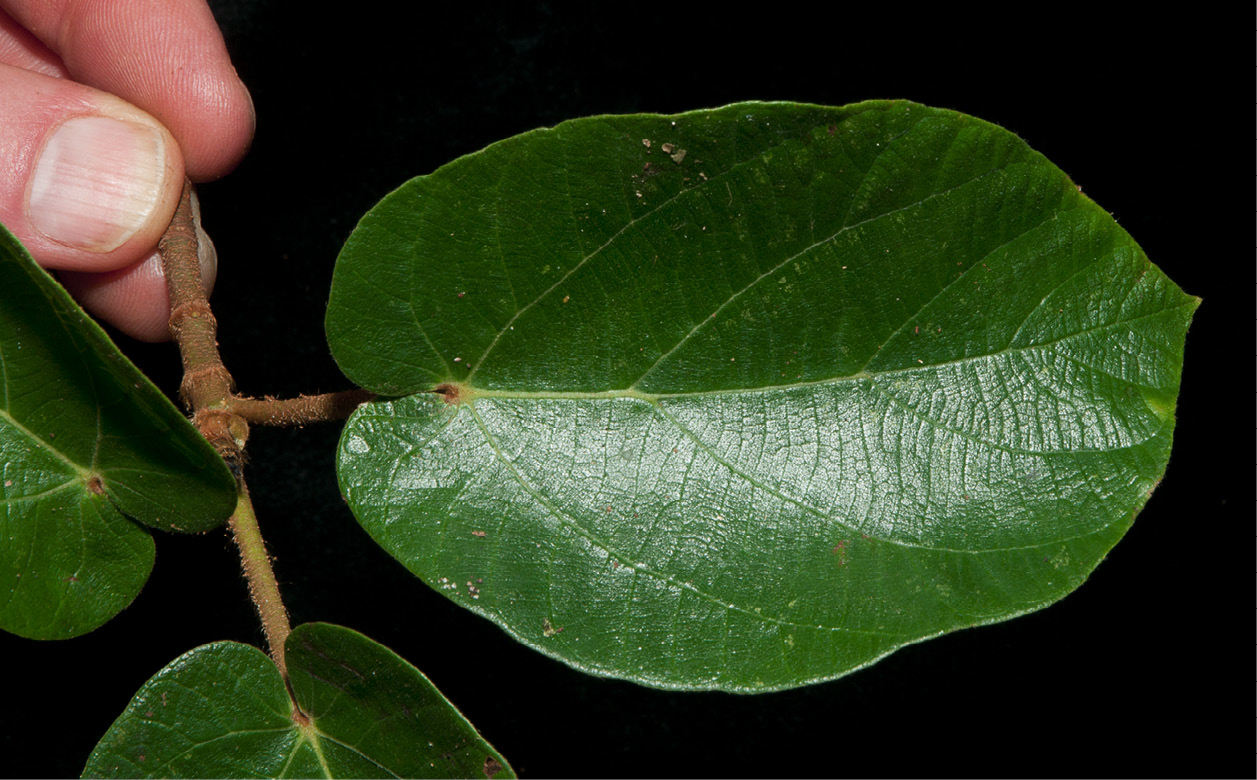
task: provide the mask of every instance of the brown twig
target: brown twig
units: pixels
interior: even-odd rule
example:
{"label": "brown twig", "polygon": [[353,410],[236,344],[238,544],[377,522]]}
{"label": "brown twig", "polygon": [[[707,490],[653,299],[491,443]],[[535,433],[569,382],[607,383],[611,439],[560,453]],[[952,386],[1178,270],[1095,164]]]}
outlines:
{"label": "brown twig", "polygon": [[186,181],[180,202],[170,226],[158,244],[171,303],[170,332],[180,348],[184,371],[179,395],[193,413],[196,426],[238,475],[248,434],[247,422],[223,413],[225,403],[232,393],[232,381],[219,356],[216,338],[216,322],[205,295],[197,249],[196,227],[192,211],[190,183]]}
{"label": "brown twig", "polygon": [[271,656],[286,680],[287,676],[284,645],[291,628],[242,473],[248,425],[245,419],[231,410],[232,381],[219,356],[216,339],[216,323],[204,292],[197,249],[196,227],[191,204],[191,184],[185,181],[181,199],[171,224],[159,244],[171,305],[170,330],[180,349],[185,371],[180,393],[185,403],[192,411],[194,424],[222,456],[236,477],[238,494],[237,509],[229,520],[252,597],[263,624]]}
{"label": "brown twig", "polygon": [[[179,394],[192,413],[194,424],[225,460],[237,479],[238,499],[236,511],[228,521],[240,554],[251,597],[261,619],[272,658],[287,681],[284,645],[292,630],[243,475],[244,453],[250,422],[266,425],[296,425],[346,418],[358,406],[376,396],[362,389],[283,400],[236,397],[233,380],[220,359],[216,337],[216,322],[203,288],[190,183],[186,182],[174,219],[159,244],[171,304],[170,331],[179,347],[185,371]],[[301,716],[294,697],[294,717]]]}

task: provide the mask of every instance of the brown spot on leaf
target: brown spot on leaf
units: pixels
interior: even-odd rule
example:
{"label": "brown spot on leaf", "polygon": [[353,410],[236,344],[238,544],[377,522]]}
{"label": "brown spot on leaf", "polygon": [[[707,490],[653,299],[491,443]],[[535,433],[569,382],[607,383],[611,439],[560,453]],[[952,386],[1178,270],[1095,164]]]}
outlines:
{"label": "brown spot on leaf", "polygon": [[482,530],[473,530],[471,533],[473,536],[482,538],[486,536],[486,532]]}
{"label": "brown spot on leaf", "polygon": [[290,716],[291,720],[300,727],[305,727],[310,725],[310,718],[294,704]]}
{"label": "brown spot on leaf", "polygon": [[446,404],[455,405],[461,403],[464,396],[463,388],[453,383],[443,383],[434,388],[432,392],[442,396]]}
{"label": "brown spot on leaf", "polygon": [[103,479],[98,475],[94,475],[87,480],[87,488],[93,493],[100,495],[104,495]]}
{"label": "brown spot on leaf", "polygon": [[503,765],[491,756],[486,756],[483,765],[482,770],[486,778],[491,778],[504,769]]}

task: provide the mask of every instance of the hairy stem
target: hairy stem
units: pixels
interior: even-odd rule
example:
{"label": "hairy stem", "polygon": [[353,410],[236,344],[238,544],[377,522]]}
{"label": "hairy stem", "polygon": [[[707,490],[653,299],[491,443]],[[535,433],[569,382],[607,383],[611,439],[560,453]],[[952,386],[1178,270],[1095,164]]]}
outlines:
{"label": "hairy stem", "polygon": [[[269,425],[299,425],[324,420],[342,419],[375,395],[362,389],[286,400],[242,398],[235,395],[231,376],[221,361],[216,340],[216,323],[204,291],[197,248],[197,228],[192,206],[191,184],[187,181],[173,220],[159,244],[171,304],[170,331],[179,346],[185,370],[180,395],[193,414],[193,422],[224,459],[237,479],[238,505],[229,521],[253,602],[261,619],[272,658],[287,681],[284,645],[291,630],[288,618],[243,475],[244,451],[250,422]],[[294,700],[294,717],[301,714]]]}
{"label": "hairy stem", "polygon": [[237,509],[229,521],[235,543],[239,550],[250,593],[261,620],[271,656],[284,678],[288,679],[285,657],[285,643],[291,630],[289,621],[247,488],[241,481]]}
{"label": "hairy stem", "polygon": [[190,183],[185,181],[180,201],[171,224],[158,244],[171,303],[170,332],[180,347],[185,374],[181,392],[186,403],[193,408],[208,408],[221,405],[232,392],[231,379],[220,358],[216,338],[217,323],[210,309],[204,290],[198,253],[196,229],[191,202],[192,192]]}
{"label": "hairy stem", "polygon": [[375,398],[375,394],[365,390],[356,389],[346,391],[288,399],[231,397],[228,404],[230,411],[250,423],[273,426],[300,426],[314,422],[345,419],[360,405]]}
{"label": "hairy stem", "polygon": [[180,394],[187,407],[192,410],[194,423],[225,460],[239,479],[243,456],[242,451],[248,435],[247,422],[229,412],[225,407],[232,393],[232,380],[219,355],[216,337],[216,323],[204,291],[197,248],[196,228],[191,203],[191,185],[186,180],[181,199],[171,224],[158,244],[171,303],[170,332],[180,348],[184,370]]}
{"label": "hairy stem", "polygon": [[219,356],[216,338],[216,322],[204,293],[197,247],[196,226],[191,203],[191,185],[186,181],[180,202],[171,224],[159,244],[171,305],[170,330],[179,347],[185,369],[180,394],[193,414],[193,422],[224,459],[236,477],[238,492],[237,507],[229,522],[253,600],[262,621],[271,656],[287,680],[284,643],[291,630],[243,475],[244,449],[248,434],[247,421],[230,410],[227,405],[232,396],[232,381]]}

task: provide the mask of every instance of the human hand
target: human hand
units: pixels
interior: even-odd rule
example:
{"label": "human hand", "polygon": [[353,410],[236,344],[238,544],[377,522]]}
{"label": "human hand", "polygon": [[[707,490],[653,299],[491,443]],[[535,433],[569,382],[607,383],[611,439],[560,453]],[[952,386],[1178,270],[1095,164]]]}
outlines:
{"label": "human hand", "polygon": [[[204,0],[0,0],[0,220],[24,243],[40,266],[58,270],[63,284],[90,311],[134,338],[153,342],[168,339],[169,302],[156,246],[175,210],[185,177],[201,182],[223,176],[237,165],[251,143],[255,121],[251,98],[231,64],[217,26]],[[211,244],[203,239],[202,265],[208,289],[217,271]]]}

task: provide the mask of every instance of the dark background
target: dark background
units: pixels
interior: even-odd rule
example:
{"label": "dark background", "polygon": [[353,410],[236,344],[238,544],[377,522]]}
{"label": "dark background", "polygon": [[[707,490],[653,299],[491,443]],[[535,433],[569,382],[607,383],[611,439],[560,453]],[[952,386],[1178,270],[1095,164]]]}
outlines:
{"label": "dark background", "polygon": [[[1239,512],[1241,475],[1223,445],[1240,432],[1226,415],[1247,368],[1222,371],[1224,356],[1247,356],[1240,334],[1250,333],[1227,293],[1247,284],[1248,267],[1226,234],[1227,141],[1217,132],[1229,114],[1211,32],[1188,16],[1113,20],[1085,3],[1056,8],[1053,16],[924,17],[897,6],[883,14],[763,4],[740,12],[691,12],[661,4],[606,3],[593,10],[553,4],[489,10],[478,3],[423,4],[423,11],[399,11],[395,3],[317,5],[223,0],[211,3],[260,116],[254,148],[235,174],[200,189],[206,225],[219,250],[221,268],[215,302],[223,354],[243,393],[287,395],[347,388],[326,347],[321,326],[335,256],[359,216],[403,181],[505,137],[570,118],[600,113],[689,110],[749,99],[793,100],[838,105],[870,98],[908,98],[973,114],[1013,130],[1055,162],[1118,220],[1182,288],[1205,299],[1188,339],[1177,439],[1167,476],[1128,536],[1082,588],[1045,612],[915,645],[840,681],[759,697],[672,693],[586,676],[515,643],[498,628],[440,598],[372,543],[343,506],[333,474],[338,423],[296,431],[254,429],[247,472],[293,622],[339,622],[382,642],[422,669],[524,776],[1251,775],[1248,599],[1249,548]],[[0,706],[0,773],[12,776],[77,775],[94,744],[144,681],[179,654],[220,638],[263,644],[226,532],[195,538],[159,534],[156,571],[134,604],[102,629],[76,640],[43,644],[0,635],[6,689],[36,682],[37,690]],[[176,352],[119,338],[120,345],[167,390],[178,385]]]}

